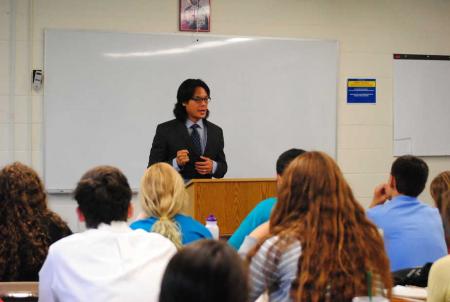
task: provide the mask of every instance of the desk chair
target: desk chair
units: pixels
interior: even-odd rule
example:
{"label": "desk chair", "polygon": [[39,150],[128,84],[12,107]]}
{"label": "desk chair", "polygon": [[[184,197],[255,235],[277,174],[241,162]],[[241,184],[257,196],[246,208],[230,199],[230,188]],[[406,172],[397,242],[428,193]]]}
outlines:
{"label": "desk chair", "polygon": [[11,302],[15,301],[26,302],[33,302],[38,301],[38,282],[0,282],[0,295],[1,299],[5,302]]}

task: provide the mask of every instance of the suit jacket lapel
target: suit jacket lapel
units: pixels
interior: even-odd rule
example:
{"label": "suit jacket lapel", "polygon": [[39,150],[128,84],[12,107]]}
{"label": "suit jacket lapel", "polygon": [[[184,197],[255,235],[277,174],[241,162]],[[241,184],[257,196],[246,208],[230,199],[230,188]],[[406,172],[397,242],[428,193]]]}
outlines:
{"label": "suit jacket lapel", "polygon": [[209,150],[211,146],[211,139],[209,138],[212,138],[211,128],[210,128],[206,119],[204,119],[203,122],[205,128],[206,140],[206,144],[204,152],[205,157],[206,155]]}

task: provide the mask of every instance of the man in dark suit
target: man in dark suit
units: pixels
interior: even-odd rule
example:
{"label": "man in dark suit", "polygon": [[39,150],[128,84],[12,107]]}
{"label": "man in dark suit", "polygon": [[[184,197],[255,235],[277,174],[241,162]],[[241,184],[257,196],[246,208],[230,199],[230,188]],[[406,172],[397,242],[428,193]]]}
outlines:
{"label": "man in dark suit", "polygon": [[208,106],[210,99],[210,91],[208,86],[202,80],[196,79],[187,79],[180,86],[177,93],[177,102],[173,111],[176,118],[172,120],[158,125],[151,149],[150,153],[148,166],[158,162],[166,162],[172,165],[185,179],[200,178],[222,178],[225,174],[227,170],[227,165],[225,155],[223,150],[224,144],[222,128],[206,120],[209,114]]}

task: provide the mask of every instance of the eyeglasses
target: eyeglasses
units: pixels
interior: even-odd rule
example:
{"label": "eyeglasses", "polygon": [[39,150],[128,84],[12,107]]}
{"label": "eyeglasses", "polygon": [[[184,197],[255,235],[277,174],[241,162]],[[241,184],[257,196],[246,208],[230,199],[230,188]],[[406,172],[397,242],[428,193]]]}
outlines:
{"label": "eyeglasses", "polygon": [[204,98],[198,97],[193,97],[190,99],[198,103],[204,102],[209,103],[211,100],[211,98],[209,97]]}

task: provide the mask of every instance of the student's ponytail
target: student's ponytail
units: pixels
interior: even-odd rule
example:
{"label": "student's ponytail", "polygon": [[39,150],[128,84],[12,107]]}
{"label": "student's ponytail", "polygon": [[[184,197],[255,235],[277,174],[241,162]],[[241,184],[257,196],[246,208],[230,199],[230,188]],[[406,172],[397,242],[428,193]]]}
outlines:
{"label": "student's ponytail", "polygon": [[187,200],[187,194],[185,190],[183,180],[177,171],[176,171],[169,165],[165,163],[156,163],[147,169],[141,181],[141,204],[147,216],[152,217],[157,219],[151,230],[164,236],[173,242],[177,248],[182,248],[182,238],[181,229],[174,219],[175,215],[181,212]]}
{"label": "student's ponytail", "polygon": [[158,220],[153,225],[151,231],[154,232],[158,233],[164,236],[173,242],[177,248],[179,250],[182,246],[182,238],[181,231],[177,223],[173,220],[165,216],[158,218]]}

